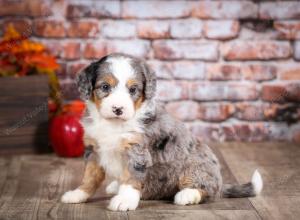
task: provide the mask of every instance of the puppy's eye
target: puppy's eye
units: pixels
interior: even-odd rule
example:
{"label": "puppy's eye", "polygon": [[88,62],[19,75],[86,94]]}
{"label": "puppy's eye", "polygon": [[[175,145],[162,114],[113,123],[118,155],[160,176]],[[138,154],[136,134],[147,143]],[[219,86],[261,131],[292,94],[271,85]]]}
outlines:
{"label": "puppy's eye", "polygon": [[111,88],[111,86],[107,83],[103,83],[100,85],[100,89],[104,92],[109,92]]}
{"label": "puppy's eye", "polygon": [[135,95],[137,91],[137,87],[135,86],[133,86],[129,88],[129,92],[131,95]]}

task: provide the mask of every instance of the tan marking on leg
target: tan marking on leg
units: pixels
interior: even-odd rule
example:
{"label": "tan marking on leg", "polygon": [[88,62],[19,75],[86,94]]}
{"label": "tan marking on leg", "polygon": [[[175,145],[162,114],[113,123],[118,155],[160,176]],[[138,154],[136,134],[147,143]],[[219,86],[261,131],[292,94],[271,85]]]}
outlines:
{"label": "tan marking on leg", "polygon": [[193,182],[193,179],[191,177],[187,176],[181,176],[179,179],[179,181],[178,186],[180,190],[184,189],[185,188],[190,188],[188,187],[192,186]]}
{"label": "tan marking on leg", "polygon": [[93,195],[97,189],[103,181],[105,177],[105,172],[103,168],[99,166],[97,162],[95,161],[88,161],[86,165],[86,166],[82,183],[79,187],[79,188],[90,195]]}
{"label": "tan marking on leg", "polygon": [[[138,144],[142,144],[143,136],[142,134],[138,133],[132,133],[132,134],[127,137],[129,138],[123,138],[123,140],[121,142],[121,146],[120,146],[123,152],[122,151],[123,156],[122,159],[126,165],[126,161],[128,161],[127,155],[126,151],[133,147],[133,145]],[[142,186],[142,184],[140,181],[136,180],[134,176],[132,176],[129,170],[127,164],[123,169],[122,175],[119,180],[120,184],[127,184],[131,185],[136,189],[141,190]]]}
{"label": "tan marking on leg", "polygon": [[[186,188],[195,188],[194,186],[195,184],[193,178],[189,176],[181,176],[179,179],[178,187],[181,191],[182,190]],[[201,198],[200,203],[202,202],[209,196],[206,190],[199,188],[196,189],[200,192]]]}
{"label": "tan marking on leg", "polygon": [[136,189],[141,190],[142,188],[142,183],[136,179],[132,176],[127,168],[127,167],[123,169],[123,172],[121,177],[120,178],[120,184],[121,182],[120,186],[122,184],[126,184],[131,185]]}

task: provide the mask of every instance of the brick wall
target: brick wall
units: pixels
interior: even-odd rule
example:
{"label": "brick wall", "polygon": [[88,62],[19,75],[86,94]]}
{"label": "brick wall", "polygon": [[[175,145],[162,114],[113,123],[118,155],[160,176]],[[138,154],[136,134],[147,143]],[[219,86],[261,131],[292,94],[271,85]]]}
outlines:
{"label": "brick wall", "polygon": [[78,69],[95,59],[112,52],[123,52],[147,59],[159,77],[158,86],[158,98],[165,102],[168,110],[179,119],[184,120],[194,133],[204,140],[223,141],[263,141],[267,140],[282,141],[286,140],[300,142],[299,106],[300,94],[300,2],[294,1],[233,1],[229,0],[195,1],[172,0],[158,1],[107,1],[88,0],[82,1],[52,0],[2,0],[0,4],[0,21],[2,32],[10,21],[24,34],[45,43],[60,60],[61,69],[58,73],[65,98],[72,99],[77,97],[76,89],[73,82],[74,76]]}

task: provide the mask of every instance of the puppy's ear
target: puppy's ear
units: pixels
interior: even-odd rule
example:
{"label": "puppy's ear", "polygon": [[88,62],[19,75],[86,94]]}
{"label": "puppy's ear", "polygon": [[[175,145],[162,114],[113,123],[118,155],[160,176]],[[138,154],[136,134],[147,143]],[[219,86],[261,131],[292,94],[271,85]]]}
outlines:
{"label": "puppy's ear", "polygon": [[143,73],[145,77],[146,82],[145,83],[145,98],[147,99],[151,99],[155,96],[156,88],[156,76],[154,71],[147,65],[145,61],[142,61],[143,71]]}
{"label": "puppy's ear", "polygon": [[76,82],[80,95],[83,100],[87,100],[90,99],[91,95],[95,85],[99,70],[98,72],[99,67],[100,69],[100,64],[104,62],[107,58],[107,56],[106,56],[95,62],[93,62],[78,73],[76,78]]}
{"label": "puppy's ear", "polygon": [[83,100],[87,100],[90,99],[95,83],[97,76],[97,70],[99,66],[98,62],[93,62],[78,73],[76,78],[76,82],[80,95],[80,96]]}

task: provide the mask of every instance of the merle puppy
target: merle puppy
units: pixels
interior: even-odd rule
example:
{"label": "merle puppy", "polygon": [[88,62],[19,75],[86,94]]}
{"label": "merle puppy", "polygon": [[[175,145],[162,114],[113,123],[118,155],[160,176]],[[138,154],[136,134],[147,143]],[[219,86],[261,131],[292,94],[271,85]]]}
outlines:
{"label": "merle puppy", "polygon": [[218,160],[209,147],[196,139],[182,123],[173,118],[164,110],[163,106],[155,101],[156,81],[155,75],[144,61],[125,54],[110,54],[91,64],[78,74],[77,84],[82,97],[86,102],[86,113],[82,121],[85,134],[84,139],[86,146],[93,146],[92,152],[87,161],[82,183],[77,189],[65,193],[61,200],[65,203],[77,203],[84,202],[93,195],[104,179],[109,176],[114,181],[106,187],[106,192],[117,194],[111,199],[108,209],[122,211],[135,210],[138,206],[140,199],[165,199],[174,198],[174,204],[181,205],[197,204],[209,199],[213,199],[217,197],[245,197],[254,196],[260,193],[263,185],[261,177],[258,171],[254,172],[251,182],[241,185],[223,184]]}

